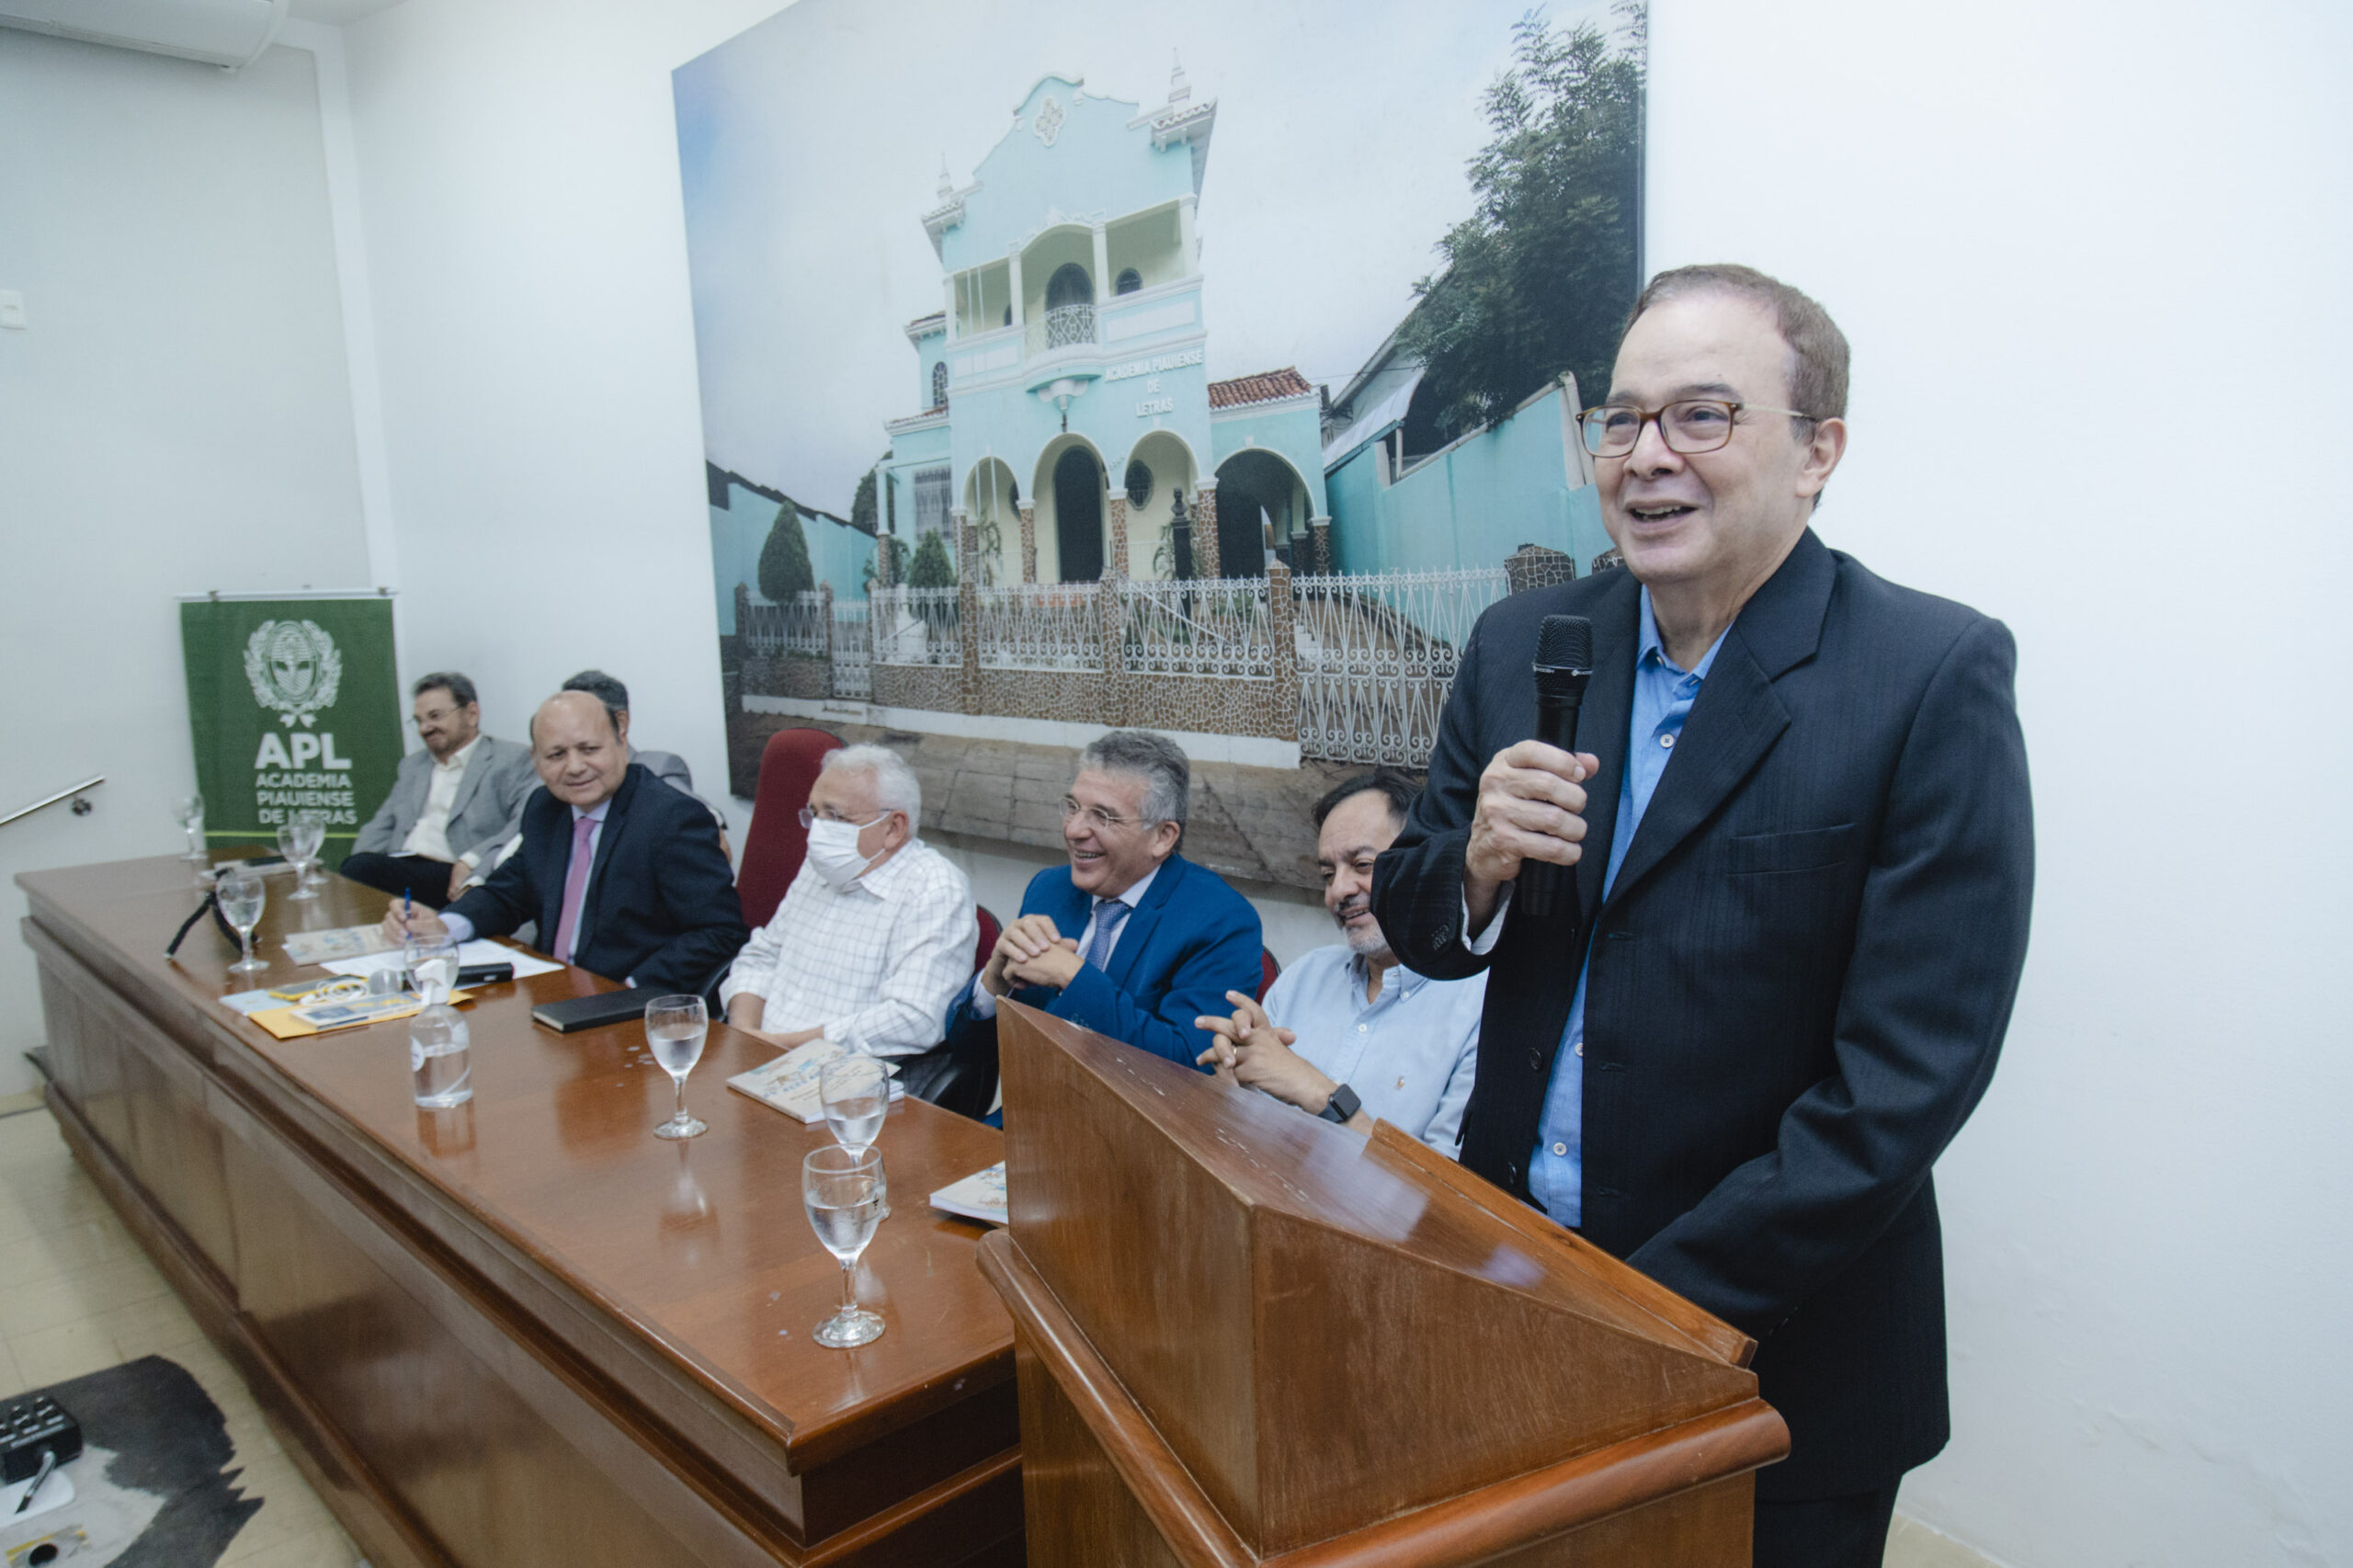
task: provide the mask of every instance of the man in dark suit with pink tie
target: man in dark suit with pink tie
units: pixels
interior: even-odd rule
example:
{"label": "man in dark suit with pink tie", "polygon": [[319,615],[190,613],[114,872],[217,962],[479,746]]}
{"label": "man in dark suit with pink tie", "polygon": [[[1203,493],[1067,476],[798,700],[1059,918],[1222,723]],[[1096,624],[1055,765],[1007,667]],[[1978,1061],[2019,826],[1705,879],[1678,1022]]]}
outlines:
{"label": "man in dark suit with pink tie", "polygon": [[532,756],[542,784],[523,805],[521,847],[438,916],[396,901],[386,916],[386,933],[395,942],[410,932],[449,935],[460,940],[510,934],[527,922],[536,922],[540,946],[560,960],[654,992],[699,994],[749,939],[731,869],[711,815],[698,801],[660,783],[644,767],[631,762],[619,723],[595,695],[569,690],[546,700],[531,721]]}

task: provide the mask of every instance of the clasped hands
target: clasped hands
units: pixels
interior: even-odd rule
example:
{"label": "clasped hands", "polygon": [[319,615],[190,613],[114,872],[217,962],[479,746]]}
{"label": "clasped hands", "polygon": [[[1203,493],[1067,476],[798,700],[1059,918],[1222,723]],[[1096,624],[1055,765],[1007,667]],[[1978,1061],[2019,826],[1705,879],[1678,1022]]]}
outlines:
{"label": "clasped hands", "polygon": [[1034,986],[1060,989],[1066,987],[1083,968],[1075,938],[1062,937],[1051,917],[1040,913],[1021,915],[1003,930],[982,975],[982,984],[991,994],[1001,998],[1017,986]]}
{"label": "clasped hands", "polygon": [[1197,1065],[1211,1066],[1219,1078],[1240,1086],[1257,1088],[1313,1114],[1321,1114],[1339,1085],[1290,1049],[1298,1038],[1293,1031],[1274,1026],[1259,1003],[1246,994],[1229,990],[1225,998],[1235,1006],[1232,1017],[1205,1016],[1196,1018],[1197,1027],[1217,1038],[1197,1056]]}

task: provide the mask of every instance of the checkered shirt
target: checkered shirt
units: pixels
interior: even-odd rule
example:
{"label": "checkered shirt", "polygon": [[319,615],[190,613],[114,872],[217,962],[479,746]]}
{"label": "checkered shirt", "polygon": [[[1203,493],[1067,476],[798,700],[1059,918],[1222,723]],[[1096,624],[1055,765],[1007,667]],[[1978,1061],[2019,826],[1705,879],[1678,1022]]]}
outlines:
{"label": "checkered shirt", "polygon": [[915,838],[886,861],[836,892],[805,862],[769,922],[751,937],[721,987],[722,1004],[745,992],[764,997],[763,1032],[786,1033],[823,1025],[825,1039],[841,1042],[856,1033],[876,1056],[913,1056],[940,1043],[948,1006],[972,973],[978,930],[973,899],[967,877],[940,853]]}

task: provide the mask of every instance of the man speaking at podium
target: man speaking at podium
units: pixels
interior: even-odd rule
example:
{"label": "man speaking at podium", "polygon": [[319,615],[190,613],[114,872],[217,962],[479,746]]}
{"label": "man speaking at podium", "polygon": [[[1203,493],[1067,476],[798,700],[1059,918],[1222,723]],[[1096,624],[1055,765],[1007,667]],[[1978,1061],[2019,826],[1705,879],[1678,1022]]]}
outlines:
{"label": "man speaking at podium", "polygon": [[[1465,649],[1417,812],[1376,870],[1375,913],[1403,961],[1435,978],[1489,973],[1475,1088],[1464,1119],[1462,1163],[1756,1339],[1760,1392],[1789,1422],[1791,1455],[1757,1476],[1756,1563],[1818,1568],[1879,1563],[1901,1475],[1938,1452],[1949,1437],[1940,1237],[1929,1169],[1984,1091],[2009,1016],[2026,946],[2032,867],[2030,806],[2007,631],[1967,608],[1892,585],[1820,542],[1809,519],[1846,443],[1847,341],[1807,296],[1743,267],[1663,273],[1634,305],[1605,403],[1584,417],[1607,527],[1630,569],[1511,597],[1484,615]],[[1590,619],[1593,672],[1571,752],[1536,742],[1535,650],[1547,614]],[[1560,909],[1540,917],[1513,908],[1516,882],[1535,861],[1570,869]]]}

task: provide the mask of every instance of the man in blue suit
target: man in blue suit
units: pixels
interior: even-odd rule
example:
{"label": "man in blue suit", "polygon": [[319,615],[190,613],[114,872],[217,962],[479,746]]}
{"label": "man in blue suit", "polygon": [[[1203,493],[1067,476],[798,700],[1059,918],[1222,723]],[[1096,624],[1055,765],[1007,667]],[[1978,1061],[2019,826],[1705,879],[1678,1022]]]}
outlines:
{"label": "man in blue suit", "polygon": [[1228,990],[1256,994],[1261,972],[1261,925],[1256,910],[1222,880],[1177,854],[1187,817],[1190,772],[1183,753],[1165,736],[1143,731],[1115,731],[1085,747],[1062,809],[1070,865],[1040,871],[1029,884],[1019,917],[1006,927],[983,971],[950,1006],[946,1041],[959,1059],[995,1060],[997,1001],[1007,996],[1169,1060],[1192,1066],[1203,1044],[1195,1019],[1229,1009]]}

